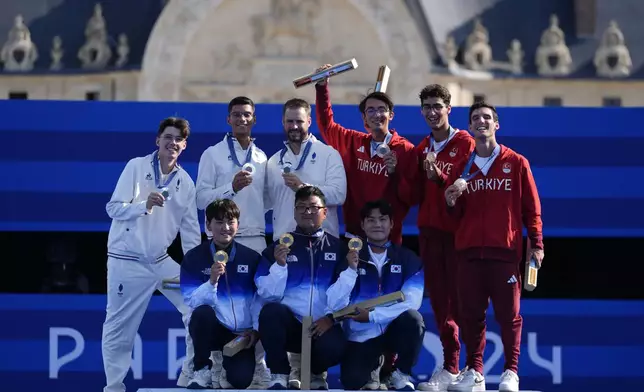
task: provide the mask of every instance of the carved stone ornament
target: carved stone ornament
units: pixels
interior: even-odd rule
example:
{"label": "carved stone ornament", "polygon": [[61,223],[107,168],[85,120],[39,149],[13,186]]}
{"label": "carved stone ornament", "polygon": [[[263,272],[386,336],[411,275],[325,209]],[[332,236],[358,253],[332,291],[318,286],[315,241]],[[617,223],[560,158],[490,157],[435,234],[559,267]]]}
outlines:
{"label": "carved stone ornament", "polygon": [[50,54],[51,54],[51,58],[52,62],[51,61],[50,69],[55,71],[63,69],[64,64],[62,63],[62,59],[64,54],[64,50],[62,48],[62,40],[60,36],[55,36],[52,41],[52,46]]}
{"label": "carved stone ornament", "polygon": [[565,76],[569,74],[571,70],[572,60],[570,52],[565,42],[565,37],[563,32],[559,26],[558,18],[555,14],[550,17],[550,26],[542,34],[540,44],[536,52],[535,60],[537,67],[538,73],[543,76]]}
{"label": "carved stone ornament", "polygon": [[445,42],[444,47],[444,62],[448,67],[452,67],[457,66],[456,58],[458,52],[458,48],[452,35],[448,35]]}
{"label": "carved stone ornament", "polygon": [[270,0],[270,14],[253,17],[253,41],[258,44],[259,53],[263,56],[289,56],[294,57],[311,56],[315,54],[316,35],[313,24],[319,5],[319,0]]}
{"label": "carved stone ornament", "polygon": [[127,63],[130,50],[127,35],[123,33],[118,36],[118,44],[117,51],[118,57],[115,64],[118,69],[122,67]]}
{"label": "carved stone ornament", "polygon": [[464,62],[468,69],[480,71],[489,69],[492,58],[492,51],[489,42],[489,35],[487,29],[482,24],[480,19],[476,19],[472,33],[467,38],[464,56]]}
{"label": "carved stone ornament", "polygon": [[519,75],[523,73],[523,66],[524,52],[521,45],[520,40],[514,39],[511,43],[510,47],[507,52],[508,59],[510,64],[511,72],[516,75]]}
{"label": "carved stone ornament", "polygon": [[89,69],[96,70],[105,68],[112,56],[112,51],[108,44],[107,35],[106,23],[102,13],[102,7],[98,2],[95,6],[93,15],[88,22],[85,31],[86,40],[84,45],[80,49],[78,53],[78,57],[81,61],[83,69]]}
{"label": "carved stone ornament", "polygon": [[20,71],[24,72],[32,70],[38,57],[38,52],[34,43],[32,42],[29,30],[24,23],[24,19],[21,15],[17,15],[14,21],[14,25],[8,34],[8,38],[0,52],[0,59],[4,64],[4,70],[11,71]]}
{"label": "carved stone ornament", "polygon": [[628,49],[625,43],[624,36],[622,32],[615,21],[611,21],[602,38],[600,45],[595,53],[594,62],[597,72],[599,76],[612,78],[625,77],[630,75],[632,67],[631,57]]}

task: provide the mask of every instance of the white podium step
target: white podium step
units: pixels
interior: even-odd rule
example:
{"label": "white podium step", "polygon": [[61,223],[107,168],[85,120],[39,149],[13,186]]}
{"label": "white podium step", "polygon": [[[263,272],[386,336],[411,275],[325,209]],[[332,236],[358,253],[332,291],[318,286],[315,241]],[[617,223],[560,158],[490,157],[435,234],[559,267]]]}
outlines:
{"label": "white podium step", "polygon": [[[185,392],[190,390],[183,388],[140,388],[137,392]],[[228,390],[220,390],[218,391],[235,392],[249,391],[247,390],[226,389]],[[332,389],[327,392],[344,392],[344,390],[338,389]],[[539,392],[541,391],[526,390],[522,390],[519,392]],[[254,390],[260,392],[271,392],[273,391],[267,390]],[[487,390],[487,392],[498,392],[500,391],[494,390]],[[216,389],[208,389],[207,391],[213,391]],[[320,392],[318,391],[308,391],[311,392]],[[302,392],[308,392],[306,391],[299,391]]]}

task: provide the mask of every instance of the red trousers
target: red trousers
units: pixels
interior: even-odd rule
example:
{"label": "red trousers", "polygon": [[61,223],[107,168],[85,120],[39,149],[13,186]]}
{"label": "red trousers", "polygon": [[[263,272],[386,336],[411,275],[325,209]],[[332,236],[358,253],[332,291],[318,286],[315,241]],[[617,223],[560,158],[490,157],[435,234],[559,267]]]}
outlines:
{"label": "red trousers", "polygon": [[459,337],[459,329],[456,321],[458,308],[456,283],[457,269],[457,259],[455,254],[453,234],[433,229],[421,228],[419,239],[420,255],[424,265],[425,277],[425,289],[429,294],[430,300],[443,349],[444,359],[443,368],[453,374],[458,373],[460,348]]}
{"label": "red trousers", "polygon": [[500,327],[505,359],[504,370],[509,369],[518,374],[518,361],[520,350],[522,323],[522,318],[519,313],[522,279],[518,263],[493,260],[472,259],[459,260],[458,279],[459,313],[459,325],[461,329],[461,336],[466,348],[467,358],[466,365],[483,374],[483,355],[486,343],[486,312],[491,298],[496,320]]}

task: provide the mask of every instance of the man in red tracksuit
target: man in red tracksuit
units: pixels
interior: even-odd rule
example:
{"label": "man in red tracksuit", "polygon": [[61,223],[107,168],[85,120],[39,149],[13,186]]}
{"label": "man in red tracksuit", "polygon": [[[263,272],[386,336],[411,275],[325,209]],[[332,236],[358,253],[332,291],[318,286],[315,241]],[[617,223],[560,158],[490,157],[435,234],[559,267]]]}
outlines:
{"label": "man in red tracksuit", "polygon": [[523,251],[522,226],[527,227],[530,255],[539,267],[544,258],[540,201],[529,163],[525,157],[496,142],[495,134],[499,127],[498,117],[495,107],[484,102],[477,102],[469,108],[469,126],[475,138],[475,150],[467,160],[453,170],[445,196],[448,209],[459,222],[455,235],[455,248],[459,255],[458,278],[459,324],[467,355],[467,369],[456,382],[449,386],[449,390],[464,391],[486,390],[483,375],[483,355],[485,344],[486,312],[490,298],[494,307],[496,319],[500,326],[505,362],[499,391],[519,391],[518,362],[520,347],[522,320],[519,311],[522,280],[520,263]]}
{"label": "man in red tracksuit", "polygon": [[[362,132],[345,128],[334,122],[327,80],[316,83],[316,115],[318,127],[325,142],[337,150],[342,156],[347,177],[347,194],[343,209],[346,237],[357,236],[364,238],[359,211],[366,202],[384,198],[391,204],[394,210],[393,223],[390,237],[391,243],[402,244],[402,223],[409,210],[409,206],[401,202],[397,196],[393,177],[401,175],[414,167],[416,160],[413,151],[414,146],[406,139],[398,135],[393,129],[389,129],[389,122],[394,118],[393,103],[385,93],[373,92],[363,99],[359,106],[365,126],[370,133]],[[382,156],[377,155],[377,147],[383,143],[389,146],[391,152]],[[317,70],[327,69],[331,65],[324,65]]]}
{"label": "man in red tracksuit", "polygon": [[405,180],[398,187],[400,196],[406,204],[413,205],[420,204],[418,218],[420,254],[425,270],[425,288],[430,300],[443,349],[444,360],[442,369],[434,373],[428,381],[419,384],[418,389],[428,391],[443,391],[458,377],[460,347],[457,320],[456,260],[454,246],[455,219],[449,215],[445,207],[445,185],[454,167],[467,159],[474,148],[474,140],[467,131],[457,130],[449,125],[449,116],[451,109],[451,94],[444,86],[433,84],[422,89],[419,95],[421,106],[421,112],[431,130],[415,149],[418,161],[418,169],[410,172]]}

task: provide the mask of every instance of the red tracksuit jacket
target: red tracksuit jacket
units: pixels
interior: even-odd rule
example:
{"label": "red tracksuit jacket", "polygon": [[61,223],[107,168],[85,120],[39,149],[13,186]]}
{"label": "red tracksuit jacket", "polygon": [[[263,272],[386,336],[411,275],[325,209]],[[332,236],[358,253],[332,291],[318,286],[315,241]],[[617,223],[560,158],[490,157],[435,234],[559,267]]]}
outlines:
{"label": "red tracksuit jacket", "polygon": [[456,221],[444,207],[445,203],[444,193],[448,179],[455,167],[468,159],[474,147],[474,140],[467,131],[459,130],[437,155],[437,165],[442,173],[441,178],[437,181],[429,180],[424,169],[424,161],[429,150],[431,141],[429,135],[422,140],[415,148],[418,165],[417,170],[410,172],[404,183],[399,186],[399,194],[405,203],[412,205],[419,204],[417,224],[420,229],[427,228],[452,233],[456,230]]}
{"label": "red tracksuit jacket", "polygon": [[389,146],[396,154],[397,160],[396,172],[392,177],[388,174],[383,159],[377,156],[371,157],[371,144],[372,138],[371,134],[345,128],[334,122],[328,87],[316,85],[316,115],[318,127],[325,142],[339,152],[342,157],[347,177],[347,194],[343,209],[344,221],[346,232],[364,237],[364,233],[361,228],[360,211],[366,202],[384,198],[392,205],[394,213],[392,230],[390,236],[391,241],[398,244],[402,243],[402,223],[410,207],[396,196],[396,183],[392,178],[413,169],[416,164],[413,144],[397,134],[394,130],[390,130],[392,136]]}
{"label": "red tracksuit jacket", "polygon": [[[500,153],[491,164],[486,177],[480,172],[468,181],[468,188],[457,200],[455,206],[447,208],[459,222],[455,234],[455,248],[460,254],[469,259],[493,259],[511,262],[520,262],[523,254],[522,227],[527,228],[530,245],[534,248],[543,249],[541,206],[535,182],[527,159],[509,148],[501,145]],[[447,183],[451,184],[462,174],[467,162],[466,160],[454,168]],[[474,163],[469,172],[474,173],[480,169]]]}

